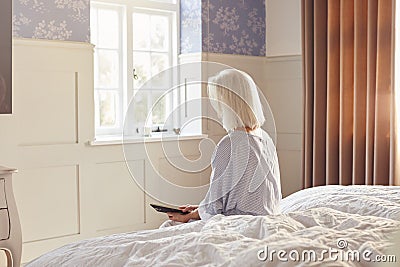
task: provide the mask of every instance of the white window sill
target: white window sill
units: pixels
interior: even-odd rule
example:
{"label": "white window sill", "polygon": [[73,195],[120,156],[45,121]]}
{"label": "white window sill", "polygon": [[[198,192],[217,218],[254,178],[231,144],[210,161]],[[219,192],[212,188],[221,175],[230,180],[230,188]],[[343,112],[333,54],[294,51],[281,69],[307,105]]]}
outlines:
{"label": "white window sill", "polygon": [[148,137],[135,137],[125,138],[123,141],[121,136],[116,136],[100,137],[93,140],[87,142],[87,145],[92,146],[118,145],[127,144],[133,144],[157,142],[165,142],[187,140],[191,140],[204,139],[209,136],[205,134],[183,134],[179,135],[171,134],[166,134],[162,135],[158,134]]}

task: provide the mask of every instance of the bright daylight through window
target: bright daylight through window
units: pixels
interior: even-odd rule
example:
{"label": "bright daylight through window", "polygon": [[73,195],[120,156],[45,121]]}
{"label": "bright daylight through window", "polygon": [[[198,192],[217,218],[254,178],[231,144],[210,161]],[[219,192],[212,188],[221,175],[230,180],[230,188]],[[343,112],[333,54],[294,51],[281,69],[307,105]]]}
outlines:
{"label": "bright daylight through window", "polygon": [[[154,1],[130,0],[113,0],[103,1],[91,1],[91,42],[95,45],[94,66],[95,116],[96,137],[107,136],[121,136],[124,125],[124,115],[130,101],[140,87],[149,79],[158,73],[171,67],[177,62],[177,56],[178,26],[177,20],[178,4],[173,0]],[[163,123],[176,102],[172,97],[159,99],[169,87],[164,89],[162,85],[148,88],[135,99],[136,110],[135,119],[137,126],[136,134],[143,137],[142,127],[148,115],[150,119],[146,126],[150,126],[151,130],[159,128],[172,131],[171,127]],[[150,108],[157,102],[156,108]]]}

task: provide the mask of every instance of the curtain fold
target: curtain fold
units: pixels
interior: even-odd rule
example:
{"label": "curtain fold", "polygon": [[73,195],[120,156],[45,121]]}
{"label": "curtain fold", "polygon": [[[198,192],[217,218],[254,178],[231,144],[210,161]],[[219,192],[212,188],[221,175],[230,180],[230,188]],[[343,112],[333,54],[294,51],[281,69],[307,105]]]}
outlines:
{"label": "curtain fold", "polygon": [[368,0],[368,16],[367,39],[368,44],[367,49],[367,71],[368,75],[367,82],[367,110],[368,110],[366,118],[367,119],[366,124],[366,184],[373,184],[374,180],[374,142],[375,126],[375,113],[370,111],[375,111],[375,95],[376,73],[377,44],[376,40],[377,36],[377,18],[378,2],[375,0]]}
{"label": "curtain fold", "polygon": [[339,115],[338,110],[340,110],[340,51],[340,1],[328,1],[328,9],[329,11],[327,15],[328,24],[327,33],[327,49],[329,52],[327,56],[327,73],[331,74],[327,76],[327,104],[326,145],[326,151],[330,151],[326,155],[326,184],[339,184]]}
{"label": "curtain fold", "polygon": [[393,52],[393,0],[302,0],[303,69],[304,85],[304,129],[303,152],[303,176],[305,188],[315,186],[330,184],[377,184],[386,185],[393,184],[394,179],[390,177],[395,165],[391,155],[394,135],[392,114],[393,110],[392,74]]}
{"label": "curtain fold", "polygon": [[354,7],[354,68],[354,112],[353,116],[354,120],[354,134],[353,157],[352,180],[352,184],[363,184],[366,178],[365,172],[366,168],[366,114],[367,110],[366,106],[367,96],[367,44],[367,21],[367,1],[363,0],[356,0]]}
{"label": "curtain fold", "polygon": [[[314,53],[313,57],[314,63],[314,72],[313,76],[314,80],[313,109],[313,162],[318,161],[321,163],[313,166],[313,171],[312,175],[315,177],[323,177],[325,174],[325,160],[326,156],[325,151],[325,147],[321,144],[325,144],[326,136],[325,126],[326,124],[326,108],[321,108],[326,106],[327,101],[326,97],[327,71],[327,22],[326,18],[327,12],[327,1],[314,1],[314,33],[313,37],[314,41]],[[325,181],[317,181],[312,185],[323,185]]]}
{"label": "curtain fold", "polygon": [[340,19],[340,100],[339,151],[339,183],[345,185],[352,184],[352,167],[353,151],[352,147],[353,139],[353,112],[354,92],[353,88],[354,82],[354,0],[344,0],[340,2],[340,10],[341,14]]}

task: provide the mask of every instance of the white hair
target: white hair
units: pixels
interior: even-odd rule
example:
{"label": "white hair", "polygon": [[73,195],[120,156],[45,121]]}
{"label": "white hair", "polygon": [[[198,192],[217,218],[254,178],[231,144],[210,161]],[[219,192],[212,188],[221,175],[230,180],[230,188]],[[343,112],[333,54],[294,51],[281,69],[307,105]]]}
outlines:
{"label": "white hair", "polygon": [[245,72],[233,69],[227,69],[222,71],[215,76],[209,78],[208,89],[208,94],[212,105],[222,120],[223,127],[228,131],[240,127],[246,127],[253,130],[262,126],[265,120],[261,103],[256,85],[252,78]]}

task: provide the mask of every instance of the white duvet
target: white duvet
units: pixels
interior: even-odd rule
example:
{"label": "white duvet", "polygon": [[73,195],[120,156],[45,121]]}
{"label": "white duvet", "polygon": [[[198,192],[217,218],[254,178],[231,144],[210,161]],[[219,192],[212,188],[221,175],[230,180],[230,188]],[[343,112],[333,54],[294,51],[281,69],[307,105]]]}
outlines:
{"label": "white duvet", "polygon": [[[189,266],[314,266],[363,266],[385,254],[386,249],[393,244],[388,240],[400,227],[400,187],[356,187],[326,186],[301,191],[283,200],[282,205],[283,214],[275,216],[228,216],[218,215],[205,222],[199,221],[168,228],[132,233],[119,234],[86,240],[68,245],[46,254],[31,262],[28,266]],[[400,254],[396,260],[400,262]]]}

